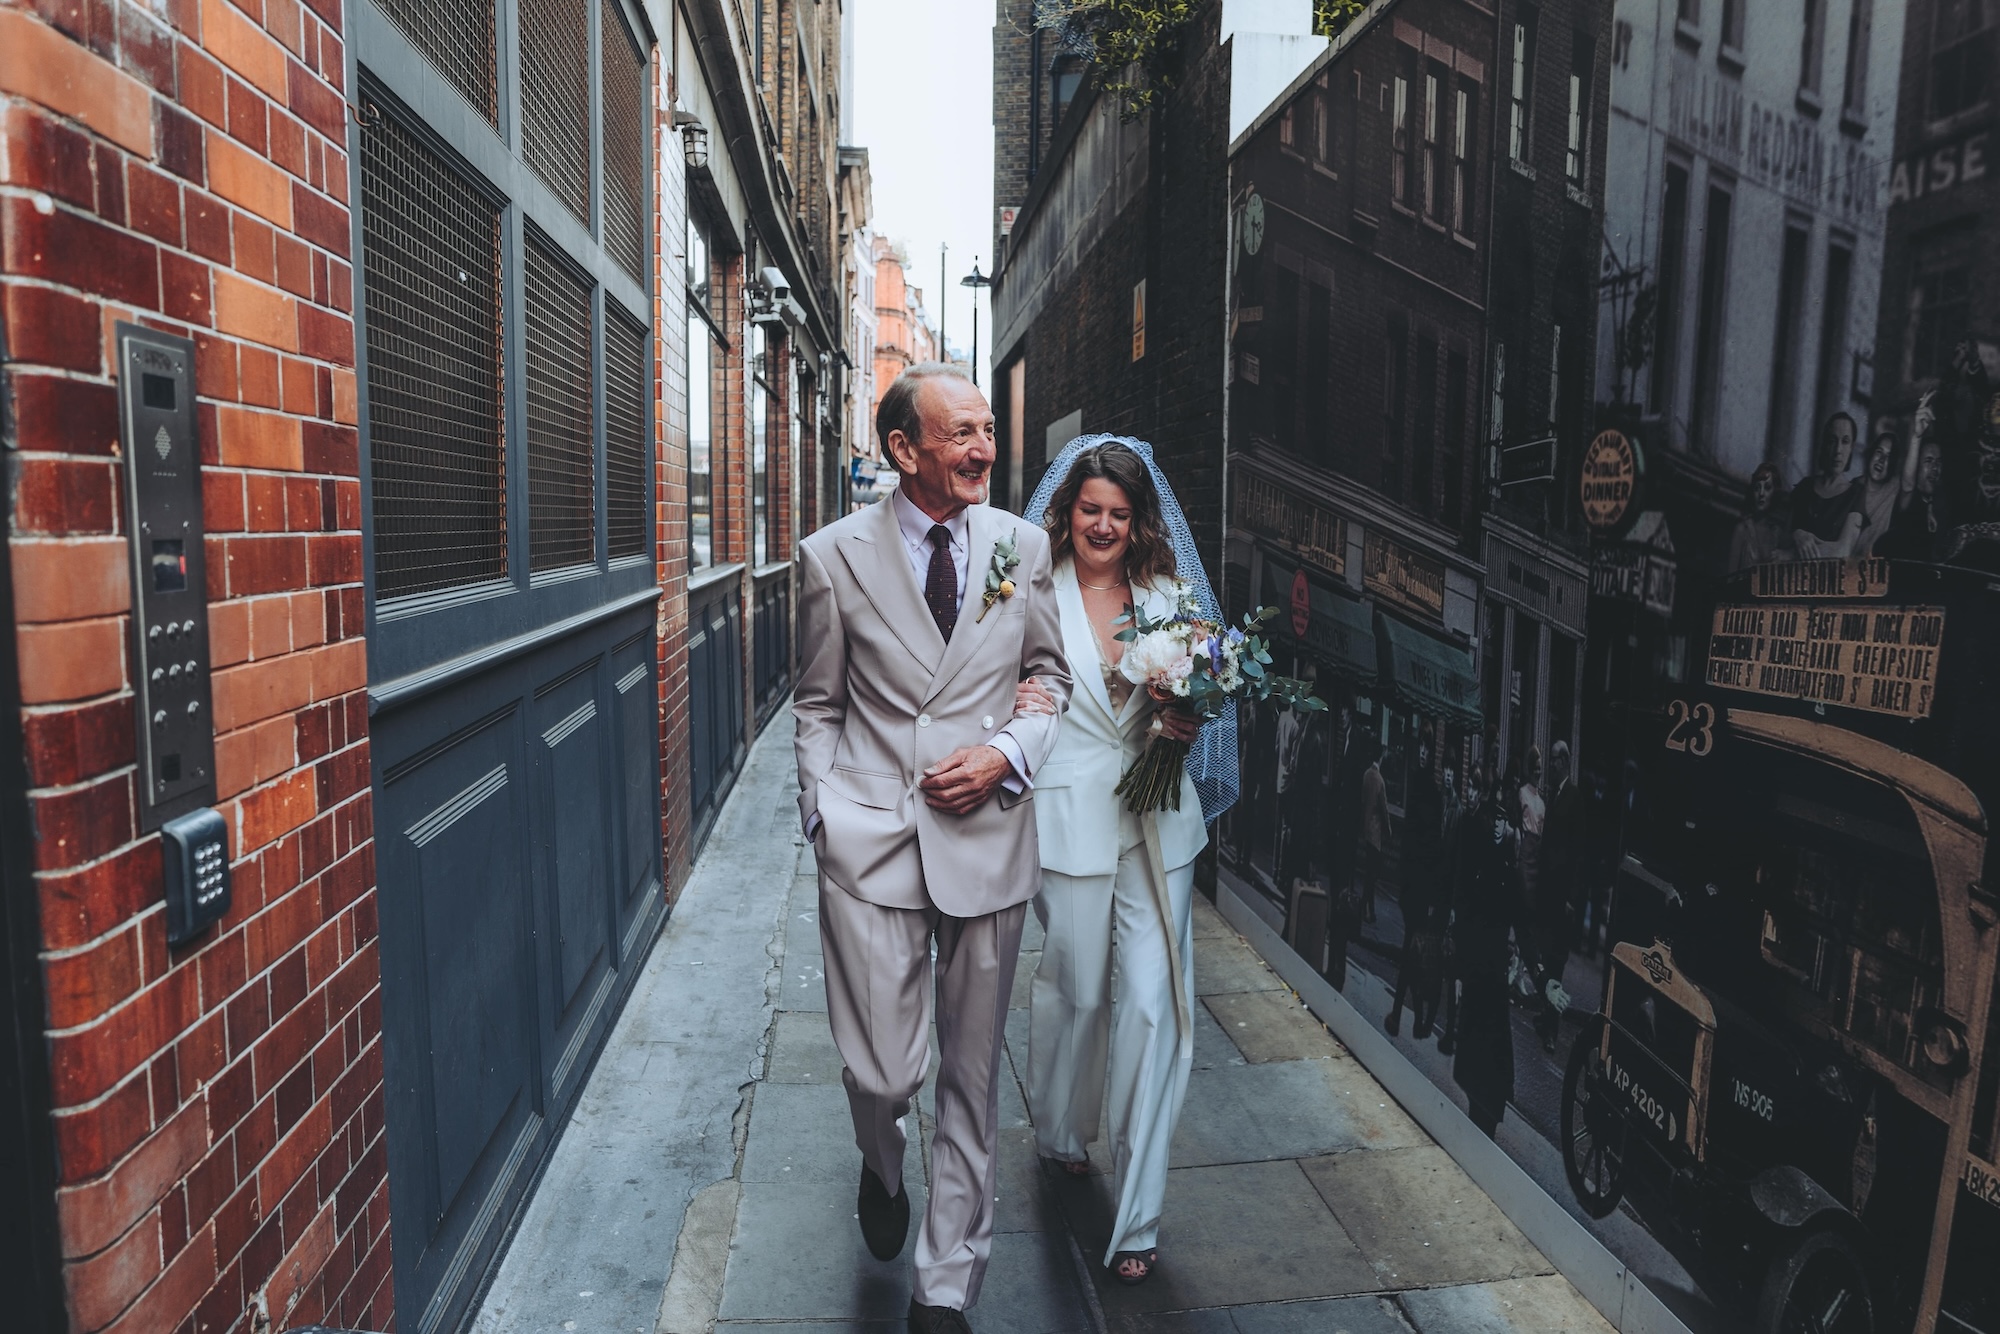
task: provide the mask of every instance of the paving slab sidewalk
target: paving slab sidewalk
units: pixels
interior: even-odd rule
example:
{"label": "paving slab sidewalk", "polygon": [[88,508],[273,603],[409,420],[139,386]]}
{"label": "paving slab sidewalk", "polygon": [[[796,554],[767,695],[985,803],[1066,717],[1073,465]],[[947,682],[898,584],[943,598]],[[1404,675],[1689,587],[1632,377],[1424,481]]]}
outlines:
{"label": "paving slab sidewalk", "polygon": [[[788,722],[780,719],[758,743],[514,1241],[475,1327],[481,1334],[550,1330],[636,1330],[643,1334],[897,1334],[908,1302],[910,1248],[896,1262],[878,1263],[864,1250],[853,1211],[858,1159],[826,1020],[812,854],[797,838]],[[1204,899],[1196,898],[1196,1064],[1173,1152],[1157,1275],[1139,1287],[1121,1287],[1100,1267],[1112,1213],[1108,1154],[1100,1136],[1087,1178],[1045,1171],[1038,1162],[1020,1081],[1026,1059],[1027,988],[1043,939],[1031,913],[1009,1016],[994,1254],[972,1323],[979,1334],[1280,1334],[1345,1331],[1349,1334],[1608,1334],[1609,1326],[1341,1046]],[[932,1106],[926,1085],[906,1169],[915,1213],[922,1211]]]}

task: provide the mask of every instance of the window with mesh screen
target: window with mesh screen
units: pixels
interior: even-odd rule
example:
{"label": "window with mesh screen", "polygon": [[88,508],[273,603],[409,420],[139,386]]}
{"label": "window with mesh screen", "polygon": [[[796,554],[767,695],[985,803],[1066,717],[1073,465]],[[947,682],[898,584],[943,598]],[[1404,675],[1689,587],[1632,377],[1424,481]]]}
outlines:
{"label": "window with mesh screen", "polygon": [[499,295],[500,209],[392,116],[385,116],[361,135],[364,288],[376,585],[379,599],[428,592],[504,577],[507,572],[505,471]]}
{"label": "window with mesh screen", "polygon": [[610,558],[643,554],[647,549],[650,453],[645,429],[649,396],[647,329],[607,302],[605,328],[605,442],[608,544]]}
{"label": "window with mesh screen", "polygon": [[530,569],[537,572],[591,562],[594,558],[595,488],[593,458],[591,333],[591,288],[558,259],[546,241],[530,230],[525,251],[524,273],[526,429]]}
{"label": "window with mesh screen", "polygon": [[406,37],[479,112],[491,124],[497,125],[498,87],[495,29],[495,6],[492,0],[380,0],[380,5]]}
{"label": "window with mesh screen", "polygon": [[602,66],[603,240],[608,251],[634,279],[643,282],[646,251],[644,219],[646,215],[645,137],[647,130],[648,64],[629,34],[617,0],[605,0],[600,6],[602,22]]}
{"label": "window with mesh screen", "polygon": [[587,0],[519,0],[522,155],[557,196],[587,227],[590,213],[590,68]]}

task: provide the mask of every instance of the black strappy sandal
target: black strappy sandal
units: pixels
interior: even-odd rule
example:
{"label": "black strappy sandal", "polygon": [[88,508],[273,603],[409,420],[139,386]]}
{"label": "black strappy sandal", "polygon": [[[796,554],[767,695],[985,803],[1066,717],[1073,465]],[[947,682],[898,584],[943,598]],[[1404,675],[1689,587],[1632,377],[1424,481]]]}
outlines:
{"label": "black strappy sandal", "polygon": [[[1114,1276],[1122,1285],[1135,1286],[1149,1278],[1159,1262],[1158,1252],[1156,1248],[1145,1251],[1121,1251],[1113,1254],[1111,1269]],[[1127,1265],[1137,1265],[1137,1273],[1127,1273]]]}

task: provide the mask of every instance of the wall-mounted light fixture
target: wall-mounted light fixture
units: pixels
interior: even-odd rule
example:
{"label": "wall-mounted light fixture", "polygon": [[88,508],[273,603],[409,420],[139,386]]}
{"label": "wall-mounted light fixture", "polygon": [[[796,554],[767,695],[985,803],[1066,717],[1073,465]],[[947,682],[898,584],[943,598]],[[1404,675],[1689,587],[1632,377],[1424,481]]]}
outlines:
{"label": "wall-mounted light fixture", "polygon": [[687,111],[676,110],[673,115],[673,125],[680,133],[683,140],[683,153],[685,164],[693,169],[705,169],[708,164],[708,129],[698,117]]}

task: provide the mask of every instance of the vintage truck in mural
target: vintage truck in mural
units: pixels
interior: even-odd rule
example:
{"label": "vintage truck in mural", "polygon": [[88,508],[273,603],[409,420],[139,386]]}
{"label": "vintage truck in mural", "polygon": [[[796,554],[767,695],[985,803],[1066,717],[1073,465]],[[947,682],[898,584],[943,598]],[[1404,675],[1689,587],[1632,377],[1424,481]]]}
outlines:
{"label": "vintage truck in mural", "polygon": [[1567,1178],[1584,1213],[1603,1218],[1625,1202],[1656,1232],[1683,1238],[1765,1334],[2000,1333],[2000,1057],[1988,1045],[2000,1019],[1994,981],[2000,884],[1988,862],[1989,814],[2000,795],[2000,576],[1924,563],[1823,560],[1756,566],[1728,583],[1685,689],[1665,705],[1627,805],[1637,830],[1617,886],[1601,1011],[1575,1041],[1566,1068],[1560,1126]]}

